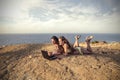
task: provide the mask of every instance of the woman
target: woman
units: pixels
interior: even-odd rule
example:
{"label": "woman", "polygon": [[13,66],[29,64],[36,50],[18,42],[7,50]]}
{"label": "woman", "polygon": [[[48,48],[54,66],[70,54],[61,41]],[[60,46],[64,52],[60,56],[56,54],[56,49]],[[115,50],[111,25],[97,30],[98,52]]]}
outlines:
{"label": "woman", "polygon": [[86,37],[86,40],[85,41],[87,45],[87,48],[83,48],[79,46],[79,40],[80,36],[76,35],[78,36],[75,36],[75,42],[73,46],[71,46],[69,42],[64,36],[60,36],[59,39],[59,44],[62,45],[63,49],[64,47],[64,55],[73,54],[88,54],[92,53],[92,49],[90,45],[90,42],[93,37],[94,36],[90,36]]}
{"label": "woman", "polygon": [[60,36],[59,39],[59,43],[63,48],[64,49],[63,54],[66,55],[71,54],[69,53],[73,52],[73,48],[70,44],[68,40],[63,36]]}
{"label": "woman", "polygon": [[49,56],[54,55],[58,55],[63,53],[63,47],[60,45],[59,44],[58,38],[56,36],[52,36],[51,39],[51,41],[54,47],[54,51],[52,52],[48,52],[48,54]]}

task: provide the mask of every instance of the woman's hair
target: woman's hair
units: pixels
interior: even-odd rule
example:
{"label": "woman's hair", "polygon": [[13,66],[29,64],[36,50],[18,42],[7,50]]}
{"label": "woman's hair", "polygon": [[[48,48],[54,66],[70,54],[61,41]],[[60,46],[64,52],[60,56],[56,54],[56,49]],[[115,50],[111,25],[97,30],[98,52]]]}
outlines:
{"label": "woman's hair", "polygon": [[71,46],[69,42],[64,36],[60,36],[59,39],[60,39],[65,43],[67,44],[70,49],[71,47]]}
{"label": "woman's hair", "polygon": [[59,44],[58,38],[56,36],[52,36],[51,39],[53,39],[55,42],[55,44]]}

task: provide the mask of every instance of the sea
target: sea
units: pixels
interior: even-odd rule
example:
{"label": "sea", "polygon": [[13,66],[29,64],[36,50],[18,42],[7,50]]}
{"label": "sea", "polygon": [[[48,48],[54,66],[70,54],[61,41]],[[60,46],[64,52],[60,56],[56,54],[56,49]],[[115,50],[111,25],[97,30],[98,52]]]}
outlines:
{"label": "sea", "polygon": [[48,33],[50,34],[46,33],[41,34],[43,33],[39,34],[0,34],[0,46],[3,45],[7,45],[22,44],[37,44],[46,43],[50,43],[51,40],[50,40],[52,36],[57,36],[57,37],[61,36],[65,36],[69,41],[70,43],[74,43],[75,39],[74,38],[75,35],[81,35],[80,42],[84,42],[86,37],[86,36],[93,35],[94,37],[93,41],[99,41],[114,42],[120,42],[120,34],[105,34],[101,33],[103,34],[93,33]]}

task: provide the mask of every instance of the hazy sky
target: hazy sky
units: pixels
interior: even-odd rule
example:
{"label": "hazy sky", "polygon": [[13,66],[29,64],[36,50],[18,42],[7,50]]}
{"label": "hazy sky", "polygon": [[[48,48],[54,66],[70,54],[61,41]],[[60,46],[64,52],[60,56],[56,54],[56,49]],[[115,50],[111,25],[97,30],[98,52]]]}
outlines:
{"label": "hazy sky", "polygon": [[120,33],[120,0],[0,0],[0,33]]}

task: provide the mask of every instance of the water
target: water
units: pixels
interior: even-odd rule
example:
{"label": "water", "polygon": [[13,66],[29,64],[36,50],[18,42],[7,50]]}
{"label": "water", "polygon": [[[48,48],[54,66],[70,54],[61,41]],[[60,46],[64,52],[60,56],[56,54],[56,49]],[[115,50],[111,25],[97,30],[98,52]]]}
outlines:
{"label": "water", "polygon": [[[54,35],[58,37],[63,35],[64,36],[72,43],[74,43],[74,36],[77,34],[71,34],[73,33],[69,34],[64,34],[66,33],[62,34],[63,33],[59,34],[0,34],[0,45],[7,45],[16,44],[31,43],[46,43],[50,42],[50,38]],[[82,35],[81,40],[80,38],[80,42],[83,42],[84,41],[86,36],[91,35],[95,36],[94,37],[93,41],[97,40],[95,41],[100,41],[115,42],[120,42],[120,34],[80,34],[82,33],[78,34],[78,35]]]}

